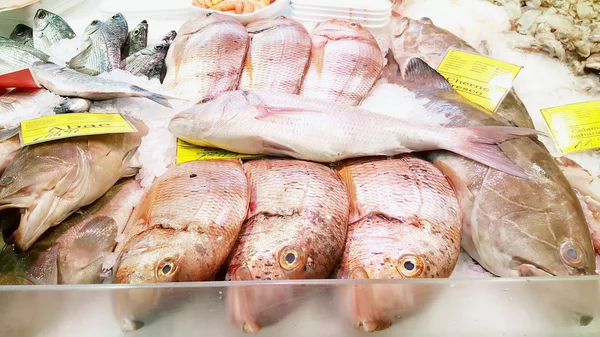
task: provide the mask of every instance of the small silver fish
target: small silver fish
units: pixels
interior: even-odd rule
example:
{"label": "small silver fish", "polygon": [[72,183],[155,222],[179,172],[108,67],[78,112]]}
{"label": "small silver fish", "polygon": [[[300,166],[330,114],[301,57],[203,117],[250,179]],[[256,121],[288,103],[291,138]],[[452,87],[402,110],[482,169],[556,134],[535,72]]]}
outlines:
{"label": "small silver fish", "polygon": [[9,38],[21,44],[33,47],[33,29],[30,27],[26,25],[22,24],[17,24],[19,25],[16,25]]}
{"label": "small silver fish", "polygon": [[143,20],[130,32],[123,46],[121,55],[122,59],[134,54],[139,51],[147,47],[148,25],[147,21]]}
{"label": "small silver fish", "polygon": [[33,22],[33,43],[35,48],[47,53],[52,45],[63,39],[73,39],[76,35],[67,22],[60,16],[40,8],[36,13]]}
{"label": "small silver fish", "polygon": [[106,24],[98,20],[94,20],[85,29],[82,51],[68,62],[69,67],[83,73],[91,75],[97,75],[104,72],[108,72],[112,70],[120,67],[121,57],[121,45],[120,41],[112,36],[110,27]]}

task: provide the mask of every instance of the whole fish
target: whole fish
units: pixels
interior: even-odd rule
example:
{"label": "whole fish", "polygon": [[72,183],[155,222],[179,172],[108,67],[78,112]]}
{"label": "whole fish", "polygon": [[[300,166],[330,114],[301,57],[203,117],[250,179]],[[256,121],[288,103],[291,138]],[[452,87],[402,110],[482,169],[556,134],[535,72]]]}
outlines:
{"label": "whole fish", "polygon": [[110,18],[105,22],[109,29],[111,38],[115,38],[119,42],[119,46],[122,47],[125,43],[127,39],[128,35],[128,23],[124,17],[121,13],[117,13]]}
{"label": "whole fish", "polygon": [[48,61],[49,57],[48,55],[32,47],[20,44],[13,40],[2,37],[0,37],[0,74],[11,72],[31,67],[35,62]]}
{"label": "whole fish", "polygon": [[350,158],[378,155],[389,156],[408,152],[446,149],[519,176],[524,176],[523,170],[508,159],[496,144],[519,135],[536,134],[535,130],[512,127],[461,128],[424,127],[343,104],[267,91],[235,91],[225,93],[214,99],[195,106],[176,115],[170,122],[169,129],[178,138],[195,145],[215,147],[239,153],[289,156],[298,159],[322,162],[333,162]]}
{"label": "whole fish", "polygon": [[324,99],[329,101],[357,106],[367,95],[381,74],[384,58],[376,40],[370,32],[357,23],[336,19],[332,19],[318,24],[314,29],[311,35],[312,39],[312,49],[309,66],[301,87],[300,95],[307,97]]}
{"label": "whole fish", "polygon": [[[407,62],[414,57],[418,57],[428,64],[432,68],[436,69],[442,61],[448,50],[453,49],[472,53],[479,54],[477,50],[471,46],[465,41],[445,29],[435,26],[429,18],[423,18],[416,20],[406,17],[400,17],[393,15],[391,24],[392,44],[393,53],[397,61],[401,68],[405,68]],[[529,128],[534,128],[534,125],[525,106],[516,93],[514,89],[511,89],[496,111],[496,114],[507,120],[514,126]]]}
{"label": "whole fish", "polygon": [[102,196],[121,178],[137,174],[139,167],[136,158],[137,150],[148,130],[142,122],[128,118],[138,131],[134,133],[88,136],[43,143],[22,148],[0,178],[0,216],[5,219],[3,233],[7,242],[14,243],[19,251],[27,251],[40,236],[50,228],[59,224],[80,208],[90,204]]}
{"label": "whole fish", "polygon": [[[594,252],[584,215],[576,195],[554,159],[538,140],[522,137],[504,142],[498,146],[505,154],[527,173],[530,179],[523,179],[494,169],[452,153],[439,151],[428,154],[429,159],[448,176],[457,192],[463,213],[462,248],[485,269],[501,277],[565,275],[585,275],[594,273]],[[488,125],[507,125],[489,114],[477,105],[469,103],[452,89],[451,85],[442,76],[420,59],[416,58],[406,63],[401,84],[428,101],[425,114],[421,116],[421,122],[432,127],[468,127]]]}
{"label": "whole fish", "polygon": [[123,62],[123,68],[132,74],[138,76],[149,76],[152,70],[164,60],[169,48],[169,42],[164,41],[156,45],[145,48],[126,58]]}
{"label": "whole fish", "polygon": [[174,96],[189,100],[200,100],[213,97],[223,92],[234,90],[238,85],[249,42],[249,37],[244,26],[233,18],[220,14],[211,12],[201,17],[187,21],[180,29],[166,57],[167,71],[164,81],[164,88]]}
{"label": "whole fish", "polygon": [[148,24],[146,20],[142,20],[132,31],[130,31],[126,40],[123,46],[121,54],[121,58],[123,59],[147,47],[148,28]]}
{"label": "whole fish", "polygon": [[272,90],[271,91],[295,94],[299,91],[310,56],[311,50],[311,38],[303,25],[293,20],[282,17],[259,20],[246,25],[251,41],[238,89]]}
{"label": "whole fish", "polygon": [[[151,79],[155,78],[159,79],[159,80],[162,84],[166,75],[167,68],[165,60],[164,59],[160,61],[159,61],[150,72],[147,76]],[[177,35],[177,31],[170,31],[162,40],[163,42],[167,42],[170,46]]]}
{"label": "whole fish", "polygon": [[5,246],[0,253],[0,284],[34,284],[38,285],[69,284],[90,284],[102,282],[102,266],[106,257],[111,253],[116,244],[117,235],[122,231],[133,210],[140,198],[142,189],[139,183],[133,179],[127,179],[118,183],[103,196],[91,205],[78,211],[56,227],[48,231],[25,253],[17,253],[12,246]]}
{"label": "whole fish", "polygon": [[0,176],[4,171],[10,164],[20,149],[19,128],[15,128],[11,129],[0,129]]}
{"label": "whole fish", "polygon": [[[327,278],[340,258],[343,251],[348,222],[349,206],[348,193],[339,175],[333,170],[321,164],[294,160],[265,159],[252,161],[244,164],[251,190],[250,208],[235,247],[232,252],[227,269],[226,280],[241,281],[266,280],[312,279]],[[247,312],[248,307],[255,303],[244,303],[244,299],[252,301],[252,287],[229,293],[228,300],[234,306],[230,308],[233,321],[246,331],[257,332],[261,327],[253,312]],[[263,301],[261,305],[274,305]]]}
{"label": "whole fish", "polygon": [[30,47],[34,47],[33,44],[33,29],[27,25],[21,24],[16,25],[9,38],[21,44],[26,45]]}
{"label": "whole fish", "polygon": [[[343,162],[338,169],[350,193],[350,222],[343,257],[336,274],[336,278],[363,279],[440,278],[449,277],[457,262],[460,251],[461,229],[461,213],[459,204],[452,187],[445,177],[433,164],[413,156],[405,156],[391,159],[379,158],[366,158]],[[377,294],[377,290],[365,292],[359,286],[346,294],[354,298],[352,310],[356,325],[369,332],[383,329],[391,325],[394,319],[404,314],[408,307],[398,304],[407,299],[383,294]]]}
{"label": "whole fish", "polygon": [[31,69],[33,75],[38,83],[45,88],[61,96],[76,97],[92,100],[106,100],[125,97],[143,97],[166,107],[170,107],[169,98],[163,95],[154,93],[134,85],[123,82],[106,79],[93,76],[78,72],[74,70],[59,66],[50,62],[45,63],[36,63]]}
{"label": "whole fish", "polygon": [[116,248],[117,260],[114,279],[116,283],[145,283],[207,281],[212,279],[226,259],[234,244],[247,213],[249,201],[248,185],[241,162],[237,160],[215,160],[211,161],[193,161],[170,167],[165,174],[156,180],[127,225],[124,234],[125,239]]}
{"label": "whole fish", "polygon": [[74,38],[76,35],[67,22],[60,16],[40,8],[36,13],[33,20],[33,43],[35,48],[43,52],[48,53],[51,47],[60,40]]}
{"label": "whole fish", "polygon": [[71,68],[83,73],[91,75],[96,75],[116,69],[120,68],[121,56],[121,42],[116,38],[108,25],[98,20],[94,20],[85,28],[82,51],[71,59],[67,64]]}

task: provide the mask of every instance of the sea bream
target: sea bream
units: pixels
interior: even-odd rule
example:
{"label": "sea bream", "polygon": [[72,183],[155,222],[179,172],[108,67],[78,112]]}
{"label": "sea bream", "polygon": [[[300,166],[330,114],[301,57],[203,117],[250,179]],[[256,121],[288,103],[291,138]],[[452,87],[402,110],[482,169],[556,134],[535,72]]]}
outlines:
{"label": "sea bream", "polygon": [[293,94],[298,93],[307,67],[311,52],[311,37],[302,24],[284,17],[259,20],[246,25],[251,41],[249,50],[245,60],[244,68],[238,89],[262,89]]}
{"label": "sea bream", "polygon": [[312,48],[309,65],[300,90],[300,95],[312,98],[319,98],[329,101],[357,106],[368,94],[380,75],[384,64],[384,57],[376,40],[372,34],[358,23],[336,19],[332,19],[318,24],[311,33],[312,43]]}
{"label": "sea bream", "polygon": [[108,25],[98,20],[93,20],[85,29],[84,34],[84,38],[81,52],[75,56],[67,63],[69,67],[83,73],[91,75],[96,75],[116,69],[120,68],[121,58],[121,48],[122,44]]}
{"label": "sea bream", "polygon": [[122,242],[114,249],[117,256],[113,280],[117,283],[150,283],[208,281],[212,279],[225,261],[234,244],[247,213],[249,202],[248,183],[240,160],[210,160],[187,162],[170,167],[165,174],[158,178],[144,197],[125,229]]}
{"label": "sea bream", "polygon": [[13,30],[9,38],[21,44],[26,45],[30,47],[34,47],[33,44],[33,29],[27,25],[21,24],[17,24]]}
{"label": "sea bream", "polygon": [[[410,60],[415,57],[419,58],[436,70],[444,58],[448,50],[453,49],[478,54],[480,53],[465,41],[448,31],[433,24],[432,20],[428,18],[422,18],[417,20],[406,17],[400,17],[394,13],[391,23],[391,37],[393,54],[402,71]],[[511,123],[514,126],[530,128],[534,128],[534,125],[525,106],[516,93],[512,88],[495,112],[495,113]]]}
{"label": "sea bream", "polygon": [[148,23],[146,20],[142,20],[132,31],[130,31],[126,40],[122,48],[121,57],[123,59],[147,47],[148,31]]}
{"label": "sea bream", "polygon": [[108,27],[111,33],[110,34],[111,38],[115,38],[119,43],[120,47],[124,45],[127,39],[128,35],[128,24],[122,13],[116,13],[105,22]]}
{"label": "sea bream", "polygon": [[198,101],[208,97],[213,97],[223,92],[234,90],[238,85],[249,43],[249,36],[244,26],[235,19],[215,12],[211,12],[197,18],[192,19],[183,24],[172,44],[166,58],[167,72],[163,83],[165,90],[177,97],[193,101]]}
{"label": "sea bream", "polygon": [[7,245],[0,252],[0,284],[33,284],[37,285],[72,284],[84,284],[103,283],[103,266],[105,259],[113,250],[117,242],[118,234],[122,231],[132,212],[142,195],[142,188],[138,182],[131,178],[120,181],[104,195],[90,206],[81,209],[56,227],[49,230],[26,253],[17,253],[12,246]]}
{"label": "sea bream", "polygon": [[49,60],[49,56],[46,54],[30,46],[21,44],[13,40],[6,38],[0,36],[0,74],[7,73],[31,67],[35,62],[44,62]]}
{"label": "sea bream", "polygon": [[[348,193],[339,175],[333,169],[321,164],[295,160],[262,159],[246,162],[244,166],[250,184],[251,196],[248,215],[229,260],[225,279],[233,281],[310,279],[327,278],[342,254],[347,228],[349,212],[349,202]],[[260,319],[266,308],[279,306],[268,300],[273,300],[277,303],[286,302],[288,293],[285,289],[269,288],[269,299],[260,295],[264,290],[251,287],[232,287],[227,295],[230,314],[234,324],[248,332],[257,332],[265,323]]]}
{"label": "sea bream", "polygon": [[[503,172],[450,152],[437,151],[428,154],[429,159],[448,176],[457,192],[463,213],[462,248],[487,270],[501,277],[567,275],[586,275],[595,273],[594,251],[584,215],[578,199],[569,183],[548,151],[537,139],[522,137],[509,140],[498,145],[502,152],[528,174],[528,180]],[[477,105],[471,103],[454,91],[445,78],[418,58],[414,58],[405,64],[398,83],[428,101],[421,122],[432,127],[447,127],[500,126],[506,124],[489,114]],[[404,113],[398,108],[393,114],[401,121]],[[389,56],[389,67],[399,67]]]}
{"label": "sea bream", "polygon": [[47,54],[52,46],[53,45],[63,39],[73,39],[76,35],[67,22],[60,16],[40,8],[36,13],[33,20],[33,43],[35,48]]}
{"label": "sea bream", "polygon": [[208,100],[176,115],[169,124],[169,130],[180,139],[196,145],[220,148],[238,153],[286,156],[298,159],[321,162],[334,162],[345,159],[373,155],[391,156],[402,153],[440,149],[452,151],[515,175],[524,176],[523,170],[508,159],[496,144],[523,135],[538,134],[536,130],[502,126],[498,127],[466,128],[426,127],[339,103],[268,91],[233,91],[222,94],[213,100]]}
{"label": "sea bream", "polygon": [[39,237],[50,228],[58,225],[70,215],[82,207],[90,204],[102,196],[121,178],[136,175],[141,165],[137,162],[137,150],[148,130],[143,122],[127,117],[139,132],[131,133],[98,135],[59,140],[22,147],[0,178],[0,217],[3,221],[3,232],[6,242],[14,243],[19,251],[27,251]]}

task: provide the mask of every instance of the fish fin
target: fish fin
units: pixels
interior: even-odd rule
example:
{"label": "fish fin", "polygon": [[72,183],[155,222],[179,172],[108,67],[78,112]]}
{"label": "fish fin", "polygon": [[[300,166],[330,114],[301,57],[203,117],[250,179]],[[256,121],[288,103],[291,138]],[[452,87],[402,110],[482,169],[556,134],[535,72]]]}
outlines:
{"label": "fish fin", "polygon": [[413,56],[407,63],[403,75],[403,80],[426,87],[432,87],[451,92],[455,92],[455,91],[447,80],[443,76],[421,59]]}
{"label": "fish fin", "polygon": [[353,178],[352,173],[348,167],[345,166],[337,170],[337,171],[341,178],[349,194],[350,208],[350,215],[349,224],[359,220],[360,215],[360,211],[357,202],[357,196],[356,185]]}
{"label": "fish fin", "polygon": [[140,87],[134,85],[130,87],[134,91],[141,93],[144,97],[157,103],[163,106],[168,108],[172,108],[172,106],[169,102],[169,99],[173,99],[182,100],[180,99],[160,94],[154,93]]}
{"label": "fish fin", "polygon": [[59,249],[60,247],[57,243],[42,252],[28,252],[22,255],[26,255],[26,259],[31,259],[31,267],[27,272],[29,280],[34,280],[33,283],[40,285],[53,285],[58,284],[58,269]]}
{"label": "fish fin", "polygon": [[265,149],[265,153],[263,154],[272,155],[279,155],[283,154],[288,156],[293,157],[294,154],[298,154],[298,151],[294,150],[294,149],[279,143],[275,141],[273,141],[266,139],[261,138],[263,147]]}
{"label": "fish fin", "polygon": [[126,167],[122,178],[134,176],[138,174],[142,166],[139,157],[138,147],[135,148],[127,152],[123,158],[122,165]]}
{"label": "fish fin", "polygon": [[0,130],[0,142],[7,140],[15,136],[15,135],[19,134],[20,128],[18,127],[14,127],[16,128],[8,129],[4,129]]}
{"label": "fish fin", "polygon": [[466,132],[462,136],[463,142],[448,142],[440,146],[447,150],[458,154],[500,171],[522,178],[527,179],[532,178],[502,151],[497,144],[508,140],[522,136],[535,135],[543,135],[543,133],[536,130],[516,127],[496,126],[486,126],[482,127],[453,128],[449,130],[455,137],[457,131]]}
{"label": "fish fin", "polygon": [[386,58],[387,62],[383,69],[382,73],[381,78],[385,79],[389,83],[396,84],[400,84],[402,81],[402,76],[399,65],[394,56],[393,52],[390,48],[387,53]]}
{"label": "fish fin", "polygon": [[256,107],[262,112],[256,116],[255,115],[255,119],[260,120],[264,120],[270,117],[275,117],[279,115],[287,115],[295,113],[303,113],[301,114],[310,113],[314,113],[314,111],[312,110],[300,108],[285,107],[281,108],[282,107],[269,106],[257,105]]}
{"label": "fish fin", "polygon": [[109,254],[112,250],[116,243],[117,229],[117,223],[114,218],[106,216],[100,216],[93,219],[85,224],[75,235],[75,237],[66,257],[65,257],[69,264],[73,264],[77,268],[83,268],[93,263],[103,256]]}
{"label": "fish fin", "polygon": [[480,54],[486,55],[490,55],[490,49],[489,44],[487,40],[483,40],[477,49]]}
{"label": "fish fin", "polygon": [[66,62],[68,67],[76,70],[80,68],[86,68],[86,64],[89,56],[92,50],[93,45],[90,43],[86,43],[86,44],[81,52],[73,57],[70,61]]}
{"label": "fish fin", "polygon": [[517,269],[517,270],[519,277],[546,277],[553,276],[553,275],[542,270],[530,264],[521,264]]}

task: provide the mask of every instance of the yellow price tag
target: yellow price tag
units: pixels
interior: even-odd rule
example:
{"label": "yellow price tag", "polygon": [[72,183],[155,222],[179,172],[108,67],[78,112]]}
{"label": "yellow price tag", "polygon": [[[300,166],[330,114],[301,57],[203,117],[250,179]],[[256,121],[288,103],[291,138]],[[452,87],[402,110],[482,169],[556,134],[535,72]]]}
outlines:
{"label": "yellow price tag", "polygon": [[490,111],[495,112],[497,108],[510,90],[515,79],[522,67],[497,60],[492,58],[457,50],[449,50],[437,69],[440,74],[446,78],[451,85],[459,94],[472,102],[480,105]]}
{"label": "yellow price tag", "polygon": [[20,138],[22,146],[40,143],[72,137],[118,133],[130,133],[139,131],[125,119],[122,115],[118,114],[82,113],[73,113],[48,116],[21,122],[20,130],[21,128]]}
{"label": "yellow price tag", "polygon": [[177,150],[176,163],[179,164],[191,161],[200,160],[223,159],[249,159],[263,157],[259,155],[240,154],[220,149],[197,146],[186,142],[178,138],[177,143]]}
{"label": "yellow price tag", "polygon": [[600,148],[600,100],[571,104],[557,107],[542,109],[541,112],[554,138],[558,148],[562,153],[566,153],[598,148]]}

